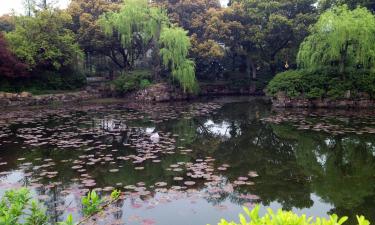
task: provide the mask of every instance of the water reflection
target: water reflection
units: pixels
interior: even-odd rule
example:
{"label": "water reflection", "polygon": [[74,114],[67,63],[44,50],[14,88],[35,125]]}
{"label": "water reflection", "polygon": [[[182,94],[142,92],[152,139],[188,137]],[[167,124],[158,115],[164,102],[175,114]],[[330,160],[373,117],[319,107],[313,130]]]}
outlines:
{"label": "water reflection", "polygon": [[[222,217],[235,219],[242,205],[252,206],[256,203],[276,208],[281,207],[310,215],[323,216],[334,213],[351,216],[363,214],[374,222],[375,198],[374,180],[375,168],[375,140],[371,130],[375,120],[370,114],[360,120],[342,114],[328,118],[312,113],[306,114],[285,112],[275,113],[261,98],[243,102],[229,102],[151,105],[114,105],[80,108],[74,111],[52,110],[39,113],[7,115],[0,115],[0,187],[4,189],[25,186],[31,187],[47,207],[52,223],[62,219],[68,213],[73,213],[77,220],[82,216],[80,198],[87,189],[96,188],[103,194],[116,187],[126,192],[126,198],[109,211],[106,219],[115,224],[167,224],[171,221],[176,221],[180,224],[213,224]],[[98,223],[110,223],[99,218]],[[346,132],[332,130],[338,127]]]}

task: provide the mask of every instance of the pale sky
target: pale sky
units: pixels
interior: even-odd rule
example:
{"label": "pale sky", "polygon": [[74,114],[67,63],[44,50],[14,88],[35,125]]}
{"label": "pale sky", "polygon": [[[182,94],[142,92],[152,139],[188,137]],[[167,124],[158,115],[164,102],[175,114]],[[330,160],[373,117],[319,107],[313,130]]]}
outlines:
{"label": "pale sky", "polygon": [[[24,13],[23,2],[23,0],[0,0],[0,15],[11,13],[13,9],[14,9],[16,13]],[[70,0],[58,0],[58,6],[64,8],[69,4]]]}
{"label": "pale sky", "polygon": [[[11,13],[13,9],[14,9],[16,13],[24,13],[23,5],[22,4],[23,0],[0,0],[0,15]],[[59,6],[64,8],[69,4],[70,0],[58,0],[58,4]],[[225,5],[227,4],[229,0],[220,0],[223,5]]]}

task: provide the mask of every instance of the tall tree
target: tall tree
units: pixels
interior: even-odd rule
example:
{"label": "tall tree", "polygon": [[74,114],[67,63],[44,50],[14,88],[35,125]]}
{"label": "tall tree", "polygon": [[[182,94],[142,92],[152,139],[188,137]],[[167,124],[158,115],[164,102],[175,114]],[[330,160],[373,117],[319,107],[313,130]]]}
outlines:
{"label": "tall tree", "polygon": [[35,9],[36,4],[35,0],[23,0],[23,4],[25,11],[25,12],[27,16],[31,16],[33,13]]}
{"label": "tall tree", "polygon": [[19,61],[13,54],[9,49],[5,39],[2,33],[0,31],[0,77],[14,78],[18,77],[22,77],[28,75],[27,70],[27,66]]}
{"label": "tall tree", "polygon": [[127,63],[128,66],[124,69],[132,70],[135,60],[141,57],[146,52],[151,49],[155,52],[159,51],[159,43],[162,47],[160,52],[163,57],[163,62],[165,67],[170,69],[174,78],[178,80],[185,91],[193,92],[195,85],[195,70],[194,63],[187,58],[188,51],[190,47],[190,41],[186,33],[183,29],[171,26],[168,16],[162,9],[156,6],[152,6],[147,0],[125,0],[123,6],[119,12],[114,12],[106,13],[99,21],[106,34],[112,37],[117,37],[119,42],[125,50]]}
{"label": "tall tree", "polygon": [[319,0],[318,5],[319,10],[322,12],[326,10],[335,6],[338,6],[346,4],[350,9],[354,9],[358,7],[359,6],[365,7],[370,10],[370,11],[375,12],[375,1],[371,0]]}
{"label": "tall tree", "polygon": [[340,6],[329,10],[320,16],[319,20],[314,26],[311,33],[302,44],[298,56],[298,63],[301,68],[317,69],[323,66],[333,66],[339,68],[339,73],[345,80],[345,74],[348,70],[361,68],[368,69],[375,69],[375,16],[365,8],[358,8],[354,10],[349,10],[347,6]]}
{"label": "tall tree", "polygon": [[177,24],[187,30],[192,38],[192,46],[190,55],[195,58],[197,75],[198,77],[207,78],[214,78],[222,72],[220,65],[224,55],[224,48],[217,42],[206,35],[205,30],[206,24],[212,14],[208,11],[213,11],[220,10],[220,0],[155,0],[156,3],[167,9],[167,11],[172,23]]}
{"label": "tall tree", "polygon": [[67,10],[72,17],[73,21],[72,29],[76,36],[77,40],[85,55],[85,67],[89,73],[93,72],[94,60],[96,58],[107,57],[114,65],[114,66],[105,60],[101,60],[100,64],[106,64],[101,66],[107,67],[111,72],[115,66],[116,67],[122,70],[127,66],[124,59],[125,51],[119,43],[116,37],[112,38],[105,35],[98,23],[99,18],[102,14],[113,11],[115,12],[120,9],[120,0],[72,0]]}
{"label": "tall tree", "polygon": [[48,9],[46,10],[38,11],[34,17],[22,16],[16,18],[14,30],[6,34],[6,38],[12,51],[16,54],[16,56],[29,65],[31,69],[40,68],[58,70],[63,67],[77,63],[77,57],[79,57],[81,53],[79,47],[75,42],[74,34],[68,28],[72,21],[71,16],[62,10],[54,9]]}
{"label": "tall tree", "polygon": [[[316,21],[316,7],[314,6],[315,0],[239,0],[236,1],[241,3],[248,13],[248,26],[250,30],[250,38],[244,42],[243,47],[248,53],[248,60],[250,65],[257,61],[261,60],[261,64],[266,65],[272,75],[275,75],[278,71],[282,70],[295,62],[298,46],[308,34],[308,29],[310,25]],[[253,57],[254,53],[259,59]],[[252,67],[252,70],[256,69]]]}

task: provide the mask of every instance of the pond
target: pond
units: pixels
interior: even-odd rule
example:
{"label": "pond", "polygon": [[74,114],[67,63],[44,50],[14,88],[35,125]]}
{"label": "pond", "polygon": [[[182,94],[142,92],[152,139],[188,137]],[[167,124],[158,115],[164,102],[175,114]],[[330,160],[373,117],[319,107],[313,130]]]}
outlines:
{"label": "pond", "polygon": [[6,190],[23,186],[29,187],[37,198],[46,205],[52,223],[63,220],[68,214],[73,214],[76,221],[82,218],[81,196],[89,190],[95,189],[103,196],[115,188],[125,193],[125,198],[92,223],[102,224],[161,225],[214,225],[222,218],[236,221],[243,205],[251,208],[256,204],[261,204],[263,213],[266,208],[293,210],[297,213],[312,216],[326,216],[333,213],[350,216],[352,220],[358,214],[364,214],[371,222],[375,222],[375,143],[375,117],[373,112],[274,110],[263,98],[222,98],[193,102],[166,104],[143,104],[116,102],[94,102],[81,105],[69,105],[62,107],[14,110],[0,113],[0,197]]}

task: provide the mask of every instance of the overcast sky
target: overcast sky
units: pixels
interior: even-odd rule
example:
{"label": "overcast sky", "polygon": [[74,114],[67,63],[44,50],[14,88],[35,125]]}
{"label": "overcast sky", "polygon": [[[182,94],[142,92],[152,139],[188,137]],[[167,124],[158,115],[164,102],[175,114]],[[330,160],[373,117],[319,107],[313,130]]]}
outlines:
{"label": "overcast sky", "polygon": [[[17,12],[15,13],[23,13],[24,11],[23,6],[22,4],[23,0],[0,0],[0,15],[11,13],[13,9]],[[65,7],[69,4],[70,0],[58,0],[58,3],[60,7]],[[226,5],[229,0],[220,0],[223,5]]]}

